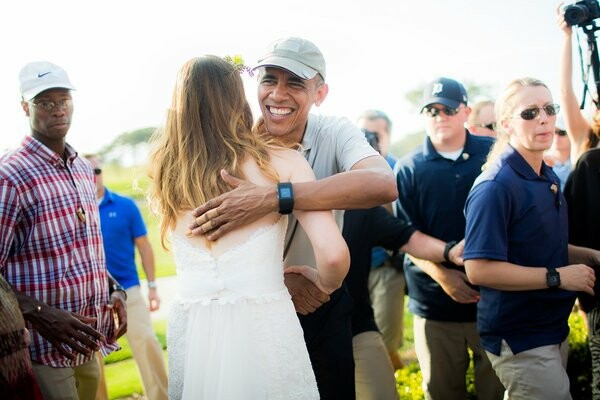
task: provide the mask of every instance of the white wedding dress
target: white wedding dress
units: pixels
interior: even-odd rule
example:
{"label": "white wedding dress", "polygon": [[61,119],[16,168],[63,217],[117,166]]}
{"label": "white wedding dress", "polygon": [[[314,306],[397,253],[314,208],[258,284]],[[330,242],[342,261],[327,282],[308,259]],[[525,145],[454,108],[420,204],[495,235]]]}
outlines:
{"label": "white wedding dress", "polygon": [[169,368],[169,398],[176,399],[236,400],[241,399],[319,399],[318,392],[301,328],[289,294],[283,282],[283,268],[282,257],[287,218],[280,218],[277,223],[259,228],[242,243],[215,257],[209,251],[176,230],[171,238],[177,271],[178,297],[169,315],[167,333]]}

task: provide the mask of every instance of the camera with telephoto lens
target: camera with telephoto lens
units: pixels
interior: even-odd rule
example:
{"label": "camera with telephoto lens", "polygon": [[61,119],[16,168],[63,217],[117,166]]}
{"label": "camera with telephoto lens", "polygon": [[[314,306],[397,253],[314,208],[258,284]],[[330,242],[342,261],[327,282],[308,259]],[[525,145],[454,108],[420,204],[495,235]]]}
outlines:
{"label": "camera with telephoto lens", "polygon": [[564,21],[570,26],[587,26],[592,24],[594,19],[600,18],[600,6],[597,0],[581,0],[564,8]]}
{"label": "camera with telephoto lens", "polygon": [[379,145],[379,141],[378,137],[376,133],[363,128],[362,131],[365,135],[366,138],[368,142],[373,148],[379,152],[380,150]]}

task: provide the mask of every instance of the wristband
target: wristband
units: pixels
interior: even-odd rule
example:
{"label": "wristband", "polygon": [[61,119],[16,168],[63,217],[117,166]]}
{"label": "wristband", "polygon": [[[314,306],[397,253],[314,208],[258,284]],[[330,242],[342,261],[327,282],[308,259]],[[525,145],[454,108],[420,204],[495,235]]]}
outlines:
{"label": "wristband", "polygon": [[278,183],[277,188],[278,197],[279,205],[279,210],[280,214],[288,214],[292,213],[294,206],[294,198],[292,184],[291,182],[285,182],[283,183]]}
{"label": "wristband", "polygon": [[459,242],[456,241],[451,241],[446,243],[443,255],[445,261],[450,262],[449,255],[450,250]]}
{"label": "wristband", "polygon": [[157,286],[157,285],[155,281],[148,281],[147,283],[147,287],[150,289],[158,287]]}
{"label": "wristband", "polygon": [[561,284],[561,281],[559,272],[554,268],[547,267],[546,279],[546,283],[549,289],[550,288],[559,288]]}
{"label": "wristband", "polygon": [[115,291],[119,291],[123,292],[123,294],[126,301],[127,299],[127,294],[125,290],[121,285],[117,283],[113,283],[113,284],[109,286],[109,295],[112,295]]}

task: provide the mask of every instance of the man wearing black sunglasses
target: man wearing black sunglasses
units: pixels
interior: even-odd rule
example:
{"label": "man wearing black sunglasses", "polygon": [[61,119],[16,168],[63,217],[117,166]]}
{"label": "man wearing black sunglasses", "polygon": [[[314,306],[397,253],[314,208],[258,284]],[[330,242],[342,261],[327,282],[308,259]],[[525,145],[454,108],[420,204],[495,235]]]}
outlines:
{"label": "man wearing black sunglasses", "polygon": [[476,304],[479,299],[478,289],[469,284],[463,266],[449,261],[456,260],[456,252],[461,250],[465,231],[464,204],[472,184],[480,172],[493,142],[492,138],[471,135],[464,127],[471,110],[467,105],[467,94],[463,85],[453,79],[439,78],[429,84],[424,91],[424,100],[421,108],[427,132],[425,143],[398,161],[395,168],[399,193],[398,213],[404,213],[415,227],[431,239],[439,239],[447,243],[444,255],[446,262],[438,263],[406,257],[404,267],[409,296],[409,309],[414,315],[414,332],[415,348],[423,376],[423,382],[427,399],[467,399],[465,375],[469,362],[467,347],[473,350],[476,374],[477,395],[479,399],[502,399],[504,390],[494,372],[480,343],[476,328]]}
{"label": "man wearing black sunglasses", "polygon": [[553,170],[558,177],[560,182],[560,188],[564,191],[567,179],[572,169],[571,158],[571,145],[569,137],[568,137],[564,120],[559,116],[556,120],[554,137],[552,145],[544,154],[544,160]]}
{"label": "man wearing black sunglasses", "polygon": [[471,106],[471,111],[466,125],[469,132],[475,135],[496,137],[495,126],[494,102],[488,100],[484,100],[478,102]]}

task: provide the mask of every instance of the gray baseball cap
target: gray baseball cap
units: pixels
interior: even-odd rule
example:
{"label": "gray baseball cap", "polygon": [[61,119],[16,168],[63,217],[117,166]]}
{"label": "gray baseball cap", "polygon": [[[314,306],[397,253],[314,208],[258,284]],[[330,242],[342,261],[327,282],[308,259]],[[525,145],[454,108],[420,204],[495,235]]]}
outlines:
{"label": "gray baseball cap", "polygon": [[291,37],[289,38],[281,39],[271,44],[267,53],[259,59],[258,63],[253,69],[264,67],[275,67],[287,70],[301,78],[306,80],[314,78],[319,73],[325,81],[326,77],[326,66],[324,58],[322,54],[315,44],[305,39],[297,37]]}

